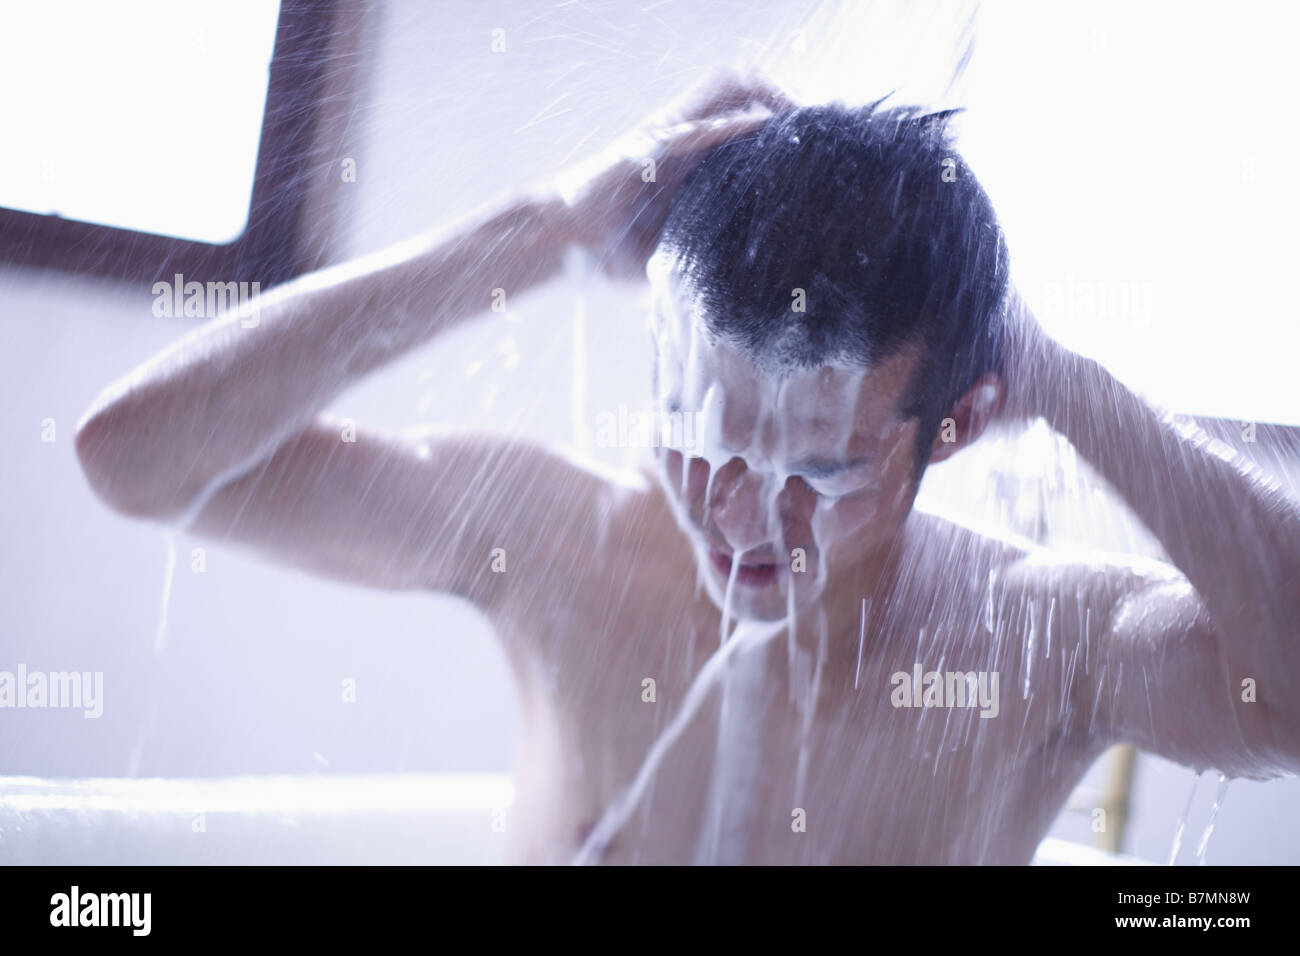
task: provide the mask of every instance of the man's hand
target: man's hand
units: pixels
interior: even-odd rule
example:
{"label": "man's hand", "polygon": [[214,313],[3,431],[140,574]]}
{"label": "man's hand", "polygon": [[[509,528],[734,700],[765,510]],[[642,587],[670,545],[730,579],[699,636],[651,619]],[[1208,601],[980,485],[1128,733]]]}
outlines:
{"label": "man's hand", "polygon": [[[1142,583],[1124,592],[1108,615],[1110,632],[1089,698],[1114,701],[1108,719],[1115,737],[1174,759],[1239,773],[1264,774],[1300,769],[1300,709],[1291,690],[1300,678],[1300,645],[1294,635],[1300,614],[1300,504],[1252,462],[1223,443],[1211,440],[1195,423],[1155,408],[1118,381],[1099,363],[1062,346],[1044,332],[1026,308],[1013,295],[1006,315],[1002,418],[1024,420],[1042,417],[1106,480],[1158,539],[1184,581]],[[1243,681],[1257,683],[1257,696],[1243,696]]]}
{"label": "man's hand", "polygon": [[1004,337],[1001,374],[1003,392],[998,417],[1010,423],[1027,422],[1049,413],[1067,394],[1072,385],[1072,367],[1078,356],[1054,340],[1043,329],[1013,288],[1009,293],[1004,322]]}
{"label": "man's hand", "polygon": [[755,130],[775,114],[795,108],[782,93],[760,82],[728,73],[712,78],[681,101],[663,109],[617,142],[611,149],[565,174],[555,185],[568,205],[567,239],[591,251],[608,274],[618,278],[644,278],[646,263],[654,248],[667,217],[670,200],[690,172],[713,148]]}

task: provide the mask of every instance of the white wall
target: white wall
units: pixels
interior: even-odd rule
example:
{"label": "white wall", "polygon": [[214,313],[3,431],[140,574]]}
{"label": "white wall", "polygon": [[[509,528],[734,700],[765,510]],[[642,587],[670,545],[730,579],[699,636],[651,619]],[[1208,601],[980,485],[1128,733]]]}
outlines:
{"label": "white wall", "polygon": [[[163,650],[156,652],[168,542],[162,528],[116,516],[93,499],[76,463],[72,440],[74,423],[100,388],[178,335],[181,320],[153,318],[149,286],[7,270],[0,274],[0,311],[7,319],[0,365],[3,441],[4,546],[0,553],[5,611],[0,669],[104,671],[104,715],[96,721],[59,710],[1,710],[0,764],[9,775],[175,775],[275,771],[426,769],[498,770],[508,764],[514,705],[504,689],[505,666],[472,610],[444,598],[385,594],[320,581],[196,539],[176,536],[178,554]],[[345,677],[358,681],[358,703],[344,706],[339,689]],[[194,546],[207,547],[206,572],[190,571]],[[57,427],[55,443],[40,442],[41,422],[50,417]]]}

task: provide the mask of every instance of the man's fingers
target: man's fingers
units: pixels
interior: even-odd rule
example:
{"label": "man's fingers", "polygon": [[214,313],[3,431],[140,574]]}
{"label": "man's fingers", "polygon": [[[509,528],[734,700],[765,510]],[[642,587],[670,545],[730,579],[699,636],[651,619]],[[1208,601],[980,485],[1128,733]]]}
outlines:
{"label": "man's fingers", "polygon": [[754,106],[760,106],[774,113],[795,109],[795,104],[779,90],[757,77],[746,78],[731,70],[710,78],[703,86],[703,92],[690,102],[681,115],[688,120],[700,120],[729,113],[742,111]]}
{"label": "man's fingers", "polygon": [[663,141],[665,156],[671,156],[704,152],[758,128],[770,119],[769,114],[752,112],[747,114],[715,120],[704,120],[674,128]]}
{"label": "man's fingers", "polygon": [[761,105],[773,113],[780,113],[792,111],[797,108],[796,104],[778,88],[761,80],[756,80],[748,87],[748,97],[744,108],[753,105]]}

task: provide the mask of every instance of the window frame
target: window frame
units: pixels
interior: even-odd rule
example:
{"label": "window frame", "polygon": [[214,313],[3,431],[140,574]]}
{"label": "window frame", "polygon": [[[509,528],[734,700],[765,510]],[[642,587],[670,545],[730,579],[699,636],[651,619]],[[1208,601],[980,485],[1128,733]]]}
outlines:
{"label": "window frame", "polygon": [[355,66],[357,25],[340,22],[358,17],[333,0],[281,0],[247,225],[238,239],[219,245],[0,207],[0,262],[135,280],[171,282],[177,272],[188,281],[255,281],[265,288],[313,268],[324,253],[319,237],[314,241],[312,216],[323,212],[316,196],[323,178],[315,174],[333,170],[333,156],[327,159],[329,170],[321,170],[322,156],[330,150],[322,139],[331,126],[325,105],[337,99],[340,82],[355,86],[351,72],[337,66]]}

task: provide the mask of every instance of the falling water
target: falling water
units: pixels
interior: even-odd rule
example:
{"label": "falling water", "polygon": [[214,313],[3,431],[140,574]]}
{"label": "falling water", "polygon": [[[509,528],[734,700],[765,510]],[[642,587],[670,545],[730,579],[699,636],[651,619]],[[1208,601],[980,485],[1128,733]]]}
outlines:
{"label": "falling water", "polygon": [[1169,865],[1175,865],[1182,845],[1183,836],[1190,817],[1193,803],[1200,780],[1199,773],[1193,780],[1191,790],[1178,821],[1169,860]]}
{"label": "falling water", "polygon": [[[1207,861],[1206,851],[1216,827],[1219,813],[1231,781],[1226,774],[1219,774],[1212,804],[1200,838],[1196,846],[1194,857],[1197,865],[1205,865]],[[1179,819],[1169,859],[1169,865],[1175,865],[1178,861],[1186,830],[1190,823],[1194,801],[1203,775],[1199,773],[1194,779],[1187,801]]]}
{"label": "falling water", "polygon": [[765,697],[763,687],[768,676],[761,651],[763,644],[759,644],[729,656],[721,678],[722,701],[716,736],[715,754],[706,806],[703,835],[696,848],[695,863],[733,865],[743,862],[746,831],[758,809],[752,795],[758,791],[758,776],[762,771],[761,742],[753,730],[760,725]]}
{"label": "falling water", "polygon": [[[163,573],[163,584],[160,597],[157,623],[154,634],[153,655],[149,669],[151,681],[156,683],[158,671],[157,659],[166,653],[171,601],[173,591],[177,559],[176,530],[170,527],[163,531],[166,548],[166,556]],[[149,735],[153,732],[158,710],[158,696],[155,685],[148,696],[146,714],[140,725],[128,756],[127,767],[127,777],[134,777],[138,775]]]}
{"label": "falling water", "polygon": [[163,582],[158,621],[155,632],[154,653],[158,654],[162,653],[166,645],[168,621],[171,596],[173,588],[177,555],[175,537],[175,533],[169,529],[165,534],[167,550],[167,555],[163,578]]}
{"label": "falling water", "polygon": [[1209,818],[1196,851],[1197,865],[1205,865],[1207,861],[1206,852],[1212,835],[1215,829],[1217,818],[1228,788],[1229,781],[1226,775],[1220,774],[1218,785]]}
{"label": "falling water", "polygon": [[[800,720],[800,740],[794,788],[794,806],[802,807],[805,803],[807,773],[814,720],[828,646],[828,627],[825,612],[821,610],[819,614],[817,651],[815,661],[811,665],[797,668],[792,674],[792,683],[797,682],[799,689],[797,700]],[[806,654],[801,657],[806,661]]]}
{"label": "falling water", "polygon": [[686,729],[723,675],[731,657],[756,648],[780,633],[780,625],[762,625],[742,621],[729,639],[710,656],[694,679],[672,720],[654,741],[632,783],[612,801],[586,837],[573,862],[580,865],[596,862],[604,848],[619,831],[636,808],[662,762],[676,741]]}

